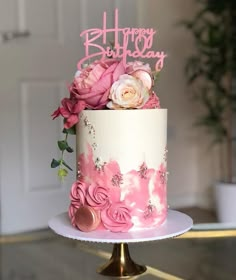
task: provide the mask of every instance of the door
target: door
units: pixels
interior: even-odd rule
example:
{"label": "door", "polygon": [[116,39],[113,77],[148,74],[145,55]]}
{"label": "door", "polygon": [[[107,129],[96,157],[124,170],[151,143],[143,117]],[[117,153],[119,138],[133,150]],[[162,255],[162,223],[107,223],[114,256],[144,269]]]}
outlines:
{"label": "door", "polygon": [[[82,30],[102,25],[102,13],[106,10],[108,15],[107,24],[113,24],[113,12],[116,5],[121,10],[126,1],[119,1],[101,0],[97,1],[87,0],[0,0],[0,177],[1,219],[1,233],[7,234],[45,228],[50,217],[67,210],[69,200],[68,196],[71,185],[75,177],[75,172],[72,172],[65,182],[61,183],[57,178],[56,170],[50,168],[51,159],[59,157],[56,143],[61,137],[62,123],[60,119],[52,121],[50,115],[58,106],[62,97],[67,93],[67,85],[71,80],[75,72],[77,62],[84,54],[83,43],[79,35]],[[75,168],[75,153],[68,160],[69,164]],[[131,16],[135,17],[135,11],[133,7]],[[71,146],[75,139],[70,139]],[[131,1],[133,6],[135,1]]]}

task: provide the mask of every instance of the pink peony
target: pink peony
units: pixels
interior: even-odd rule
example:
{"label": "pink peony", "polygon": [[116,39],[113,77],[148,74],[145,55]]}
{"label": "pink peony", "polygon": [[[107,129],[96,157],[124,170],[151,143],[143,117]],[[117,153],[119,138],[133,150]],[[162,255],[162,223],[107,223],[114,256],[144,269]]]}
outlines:
{"label": "pink peony", "polygon": [[149,91],[144,85],[142,81],[130,75],[126,74],[120,76],[119,80],[114,83],[111,88],[109,97],[111,100],[107,105],[108,108],[113,109],[130,109],[141,108],[147,101],[149,97]]}
{"label": "pink peony", "polygon": [[128,62],[126,68],[126,72],[127,74],[131,74],[136,71],[139,70],[141,70],[151,73],[151,69],[149,64],[144,64],[143,62],[139,61],[135,61],[133,62]]}
{"label": "pink peony", "polygon": [[109,92],[112,84],[117,80],[118,80],[119,76],[125,73],[125,69],[122,61],[120,61],[113,59],[108,59],[101,61],[96,61],[83,70],[80,74],[75,76],[74,80],[70,88],[71,97],[80,100],[84,101],[86,104],[86,108],[93,109],[103,109],[108,101]]}
{"label": "pink peony", "polygon": [[85,203],[86,188],[87,188],[86,184],[84,182],[77,180],[79,181],[74,182],[71,188],[70,197],[71,203],[79,207],[79,206],[83,206]]}
{"label": "pink peony", "polygon": [[103,209],[109,206],[109,190],[107,187],[101,186],[96,183],[92,183],[88,188],[86,198],[86,200],[89,206],[91,206],[98,210],[101,209]]}
{"label": "pink peony", "polygon": [[149,109],[160,108],[160,104],[159,99],[155,93],[153,92],[146,103],[144,105],[141,109]]}
{"label": "pink peony", "polygon": [[104,209],[101,213],[101,219],[103,224],[105,228],[113,232],[127,232],[133,225],[132,221],[131,220],[130,208],[121,202],[117,202],[119,203],[114,203],[108,208]]}

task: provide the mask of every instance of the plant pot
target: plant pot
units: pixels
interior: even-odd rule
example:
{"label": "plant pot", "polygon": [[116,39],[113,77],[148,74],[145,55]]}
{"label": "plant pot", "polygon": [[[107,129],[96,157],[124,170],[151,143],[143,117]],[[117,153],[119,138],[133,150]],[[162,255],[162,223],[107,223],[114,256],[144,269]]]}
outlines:
{"label": "plant pot", "polygon": [[219,222],[224,223],[235,223],[236,225],[236,183],[232,183],[232,184],[220,182],[216,184],[215,189],[215,195],[216,209],[218,220]]}

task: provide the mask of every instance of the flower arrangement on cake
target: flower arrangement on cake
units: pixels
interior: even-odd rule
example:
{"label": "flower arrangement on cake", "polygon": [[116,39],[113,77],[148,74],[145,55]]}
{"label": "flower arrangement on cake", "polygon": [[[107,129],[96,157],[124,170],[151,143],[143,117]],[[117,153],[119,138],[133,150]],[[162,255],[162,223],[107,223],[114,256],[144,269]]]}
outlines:
{"label": "flower arrangement on cake", "polygon": [[97,60],[83,69],[76,72],[74,79],[69,88],[70,96],[62,99],[61,104],[52,114],[53,119],[62,116],[64,120],[64,127],[65,139],[58,142],[58,146],[62,153],[60,160],[52,159],[51,168],[59,167],[58,174],[59,178],[63,179],[68,173],[67,169],[72,170],[68,164],[64,160],[63,156],[65,151],[70,153],[74,151],[69,145],[67,139],[69,134],[75,134],[75,126],[79,121],[80,113],[85,109],[95,110],[110,109],[120,110],[125,109],[147,109],[160,108],[159,98],[153,90],[154,83],[158,76],[159,71],[152,71],[149,64],[145,64],[141,61],[137,61],[130,62],[125,66],[122,60],[116,59],[108,59]]}

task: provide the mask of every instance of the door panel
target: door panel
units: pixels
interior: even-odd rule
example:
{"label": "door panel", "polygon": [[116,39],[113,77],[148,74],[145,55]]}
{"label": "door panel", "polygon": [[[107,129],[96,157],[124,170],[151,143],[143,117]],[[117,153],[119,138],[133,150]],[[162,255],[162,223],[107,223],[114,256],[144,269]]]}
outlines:
{"label": "door panel", "polygon": [[[79,36],[82,30],[94,27],[102,27],[102,21],[103,11],[107,11],[107,26],[113,26],[114,18],[114,8],[119,7],[120,23],[122,27],[133,26],[138,22],[136,1],[84,0],[40,0],[1,0],[0,5],[0,37],[6,31],[20,32],[29,31],[31,36],[11,38],[6,41],[0,39],[0,147],[1,231],[5,234],[39,229],[47,226],[47,222],[51,216],[66,211],[69,203],[69,193],[71,185],[75,178],[75,172],[71,172],[65,182],[61,183],[57,178],[57,171],[50,168],[51,159],[60,157],[56,146],[57,140],[61,139],[62,120],[56,120],[52,121],[50,115],[58,106],[62,97],[67,94],[67,85],[71,80],[76,70],[77,61],[84,56],[83,39]],[[75,153],[66,161],[75,168]],[[69,141],[73,147],[75,140],[73,136]]]}

